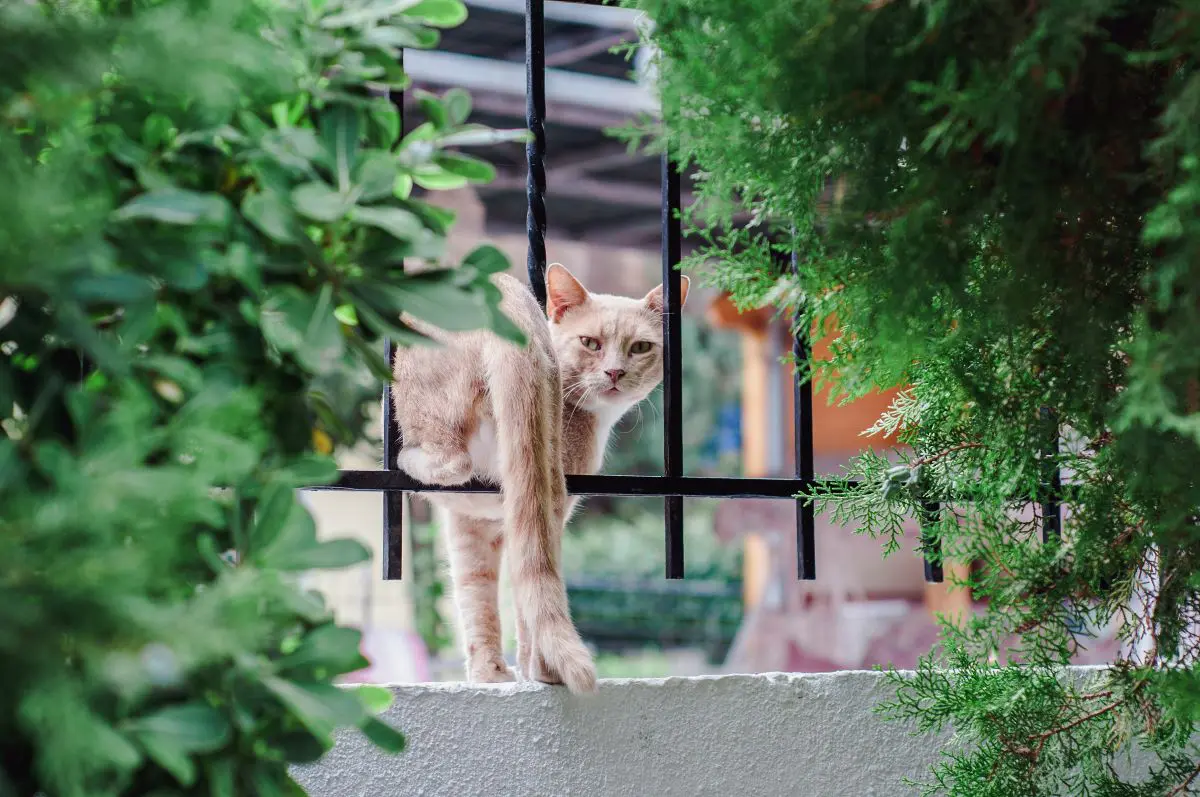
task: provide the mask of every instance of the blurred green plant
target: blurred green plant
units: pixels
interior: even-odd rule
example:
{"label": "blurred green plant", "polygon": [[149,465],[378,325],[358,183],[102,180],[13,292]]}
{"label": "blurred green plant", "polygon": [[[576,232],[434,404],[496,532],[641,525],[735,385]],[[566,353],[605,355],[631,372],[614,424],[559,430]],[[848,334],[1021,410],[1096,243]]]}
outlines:
{"label": "blurred green plant", "polygon": [[295,488],[334,481],[333,445],[354,443],[363,429],[335,392],[349,373],[389,378],[379,339],[421,342],[398,321],[401,310],[454,330],[489,326],[516,338],[487,276],[508,265],[493,247],[475,249],[459,267],[405,275],[400,261],[439,263],[452,215],[409,197],[413,184],[435,189],[491,178],[490,165],[450,149],[508,135],[464,124],[471,104],[464,92],[418,96],[429,121],[401,138],[401,118],[386,93],[407,83],[397,61],[402,47],[430,47],[466,14],[460,0],[284,0],[103,1],[0,4],[0,537],[0,795],[296,795],[288,766],[320,758],[341,727],[357,727],[385,750],[401,750],[404,736],[376,718],[389,696],[379,688],[338,689],[332,679],[365,666],[358,631],[337,626],[319,596],[296,587],[297,572],[360,563],[369,553],[353,540],[317,541],[313,520],[295,499]]}
{"label": "blurred green plant", "polygon": [[[620,503],[633,503],[637,508],[589,518],[587,523],[569,524],[563,541],[562,568],[565,579],[661,580],[663,568],[663,524],[661,499],[651,499],[647,502],[623,498]],[[687,580],[735,583],[740,582],[742,554],[740,546],[723,544],[714,531],[715,501],[687,500],[685,504],[685,541],[687,548]]]}

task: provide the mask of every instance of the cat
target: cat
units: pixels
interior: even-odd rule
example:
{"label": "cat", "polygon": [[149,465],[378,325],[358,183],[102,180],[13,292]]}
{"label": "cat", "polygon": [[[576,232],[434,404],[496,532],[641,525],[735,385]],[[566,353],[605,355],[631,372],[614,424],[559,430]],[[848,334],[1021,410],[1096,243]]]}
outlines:
{"label": "cat", "polygon": [[[576,694],[595,690],[595,666],[573,623],[559,566],[563,528],[579,500],[566,494],[564,473],[598,473],[612,428],[624,414],[649,395],[662,379],[662,285],[640,299],[591,293],[562,265],[554,262],[546,271],[547,300],[545,315],[529,290],[519,280],[501,273],[491,279],[502,295],[501,310],[523,331],[528,343],[522,347],[487,331],[447,332],[405,315],[404,321],[441,345],[400,348],[395,356],[393,401],[403,443],[396,465],[415,479],[430,485],[455,486],[476,478],[502,487],[500,493],[419,493],[443,512],[451,575],[464,646],[468,682],[490,683],[516,680],[503,661],[498,606],[498,579],[502,548],[506,548],[516,608],[517,669],[524,679],[563,684]],[[681,307],[690,282],[682,278]]]}

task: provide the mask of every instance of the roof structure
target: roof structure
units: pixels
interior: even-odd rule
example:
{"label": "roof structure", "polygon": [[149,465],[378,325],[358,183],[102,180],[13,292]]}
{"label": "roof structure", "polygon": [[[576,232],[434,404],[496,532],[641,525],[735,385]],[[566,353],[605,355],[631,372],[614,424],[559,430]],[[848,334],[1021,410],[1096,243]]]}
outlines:
{"label": "roof structure", "polygon": [[[548,1],[545,6],[547,189],[549,235],[584,242],[651,250],[659,248],[661,221],[660,159],[629,151],[627,146],[604,132],[608,128],[624,126],[641,114],[657,112],[657,100],[646,84],[644,54],[631,59],[609,51],[624,42],[637,42],[641,15],[629,9]],[[472,121],[499,129],[525,127],[525,0],[466,0],[469,16],[463,25],[445,31],[436,51],[405,51],[405,68],[417,87],[440,93],[455,85],[470,91],[474,105]],[[510,143],[472,151],[496,165],[499,174],[492,184],[477,189],[486,211],[486,232],[491,235],[524,233],[526,211],[526,168],[524,146]]]}

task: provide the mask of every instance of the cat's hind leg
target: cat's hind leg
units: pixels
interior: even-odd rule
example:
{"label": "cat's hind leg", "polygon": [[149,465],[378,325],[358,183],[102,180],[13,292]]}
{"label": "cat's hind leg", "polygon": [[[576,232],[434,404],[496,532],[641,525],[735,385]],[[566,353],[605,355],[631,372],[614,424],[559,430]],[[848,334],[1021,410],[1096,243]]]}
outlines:
{"label": "cat's hind leg", "polygon": [[515,676],[503,661],[501,627],[498,605],[498,581],[503,537],[501,522],[475,518],[445,511],[442,515],[449,556],[454,596],[460,619],[460,630],[465,656],[467,680],[474,683],[495,683],[515,680]]}

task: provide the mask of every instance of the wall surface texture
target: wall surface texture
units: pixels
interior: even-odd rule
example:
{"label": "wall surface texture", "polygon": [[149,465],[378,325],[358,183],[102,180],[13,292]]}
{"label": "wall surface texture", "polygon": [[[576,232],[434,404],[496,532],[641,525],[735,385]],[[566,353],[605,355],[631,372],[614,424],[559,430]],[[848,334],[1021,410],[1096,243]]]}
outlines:
{"label": "wall surface texture", "polygon": [[559,687],[530,684],[475,687],[461,684],[398,686],[386,718],[407,733],[409,748],[394,758],[376,753],[358,733],[342,736],[332,753],[316,765],[298,769],[295,775],[314,797],[584,797],[883,797],[915,793],[902,785],[903,776],[919,776],[938,753],[938,740],[910,735],[902,725],[882,722],[871,709],[888,691],[882,675],[874,672],[845,672],[824,674],[735,676],[602,681],[597,695],[575,698]]}

